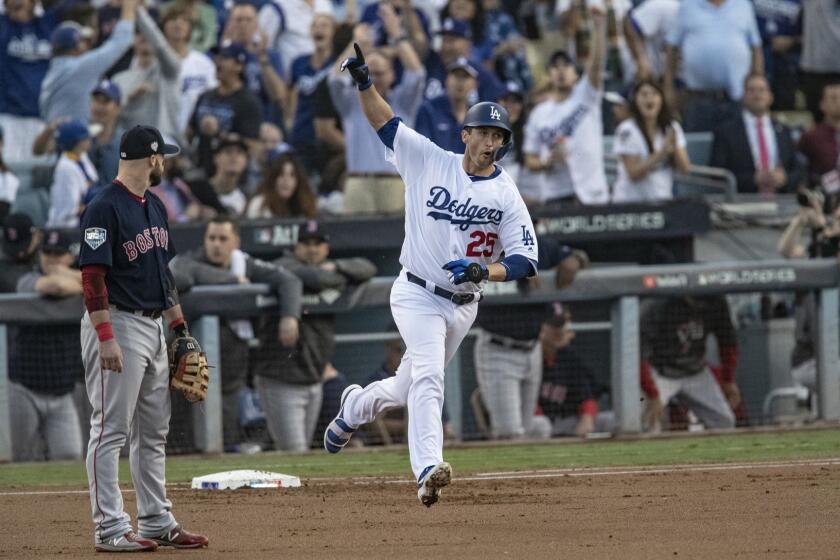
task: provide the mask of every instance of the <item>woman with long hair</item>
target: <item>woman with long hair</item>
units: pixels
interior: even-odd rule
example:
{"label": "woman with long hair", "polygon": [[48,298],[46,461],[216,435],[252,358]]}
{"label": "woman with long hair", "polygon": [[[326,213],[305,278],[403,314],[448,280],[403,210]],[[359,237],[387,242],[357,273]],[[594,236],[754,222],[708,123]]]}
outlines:
{"label": "woman with long hair", "polygon": [[317,212],[317,201],[310,188],[307,176],[300,161],[292,154],[287,153],[279,156],[269,165],[258,191],[248,204],[246,211],[246,217],[250,219],[269,218],[284,218],[299,217],[314,218]]}
{"label": "woman with long hair", "polygon": [[630,118],[620,124],[615,132],[614,153],[618,158],[618,177],[614,186],[612,202],[667,200],[673,198],[673,171],[687,172],[690,166],[684,133],[679,123],[674,119],[671,109],[666,102],[663,90],[654,80],[642,80],[635,85],[630,101]]}

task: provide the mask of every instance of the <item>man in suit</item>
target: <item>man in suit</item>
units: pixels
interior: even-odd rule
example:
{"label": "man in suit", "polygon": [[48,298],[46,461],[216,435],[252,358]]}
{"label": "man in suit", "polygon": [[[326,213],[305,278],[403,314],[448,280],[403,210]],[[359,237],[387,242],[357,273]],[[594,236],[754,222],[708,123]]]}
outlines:
{"label": "man in suit", "polygon": [[767,78],[761,74],[751,74],[746,78],[741,114],[721,125],[714,133],[711,161],[712,166],[728,169],[736,176],[739,193],[762,193],[770,196],[779,191],[794,191],[803,177],[803,171],[797,159],[796,149],[789,128],[770,117],[769,110],[773,102],[773,96]]}

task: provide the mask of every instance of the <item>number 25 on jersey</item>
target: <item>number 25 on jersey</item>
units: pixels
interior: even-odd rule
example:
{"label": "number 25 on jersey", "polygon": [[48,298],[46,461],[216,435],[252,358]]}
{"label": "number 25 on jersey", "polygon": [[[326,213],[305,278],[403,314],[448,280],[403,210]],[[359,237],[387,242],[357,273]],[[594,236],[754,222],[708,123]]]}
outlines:
{"label": "number 25 on jersey", "polygon": [[493,254],[495,244],[498,239],[498,234],[491,232],[485,232],[478,230],[471,233],[469,238],[474,240],[467,245],[466,257],[491,257]]}

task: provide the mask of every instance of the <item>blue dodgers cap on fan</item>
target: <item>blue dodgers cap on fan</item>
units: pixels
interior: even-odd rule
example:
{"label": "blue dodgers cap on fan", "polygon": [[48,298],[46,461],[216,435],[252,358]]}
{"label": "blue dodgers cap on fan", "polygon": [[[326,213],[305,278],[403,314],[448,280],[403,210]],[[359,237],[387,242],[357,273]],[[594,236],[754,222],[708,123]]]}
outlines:
{"label": "blue dodgers cap on fan", "polygon": [[107,80],[102,80],[92,92],[92,95],[100,94],[117,103],[117,104],[121,104],[121,89],[114,82]]}
{"label": "blue dodgers cap on fan", "polygon": [[526,96],[524,91],[520,84],[515,81],[508,81],[505,85],[505,91],[500,95],[500,99],[506,99],[504,98],[514,97],[521,101],[524,101]]}
{"label": "blue dodgers cap on fan", "polygon": [[176,145],[166,143],[161,134],[156,128],[149,126],[144,126],[138,125],[128,130],[122,135],[120,143],[120,160],[133,160],[142,159],[154,155],[174,155],[180,153],[180,148]]}
{"label": "blue dodgers cap on fan", "polygon": [[461,70],[465,72],[473,78],[478,79],[478,70],[470,62],[467,58],[463,57],[459,57],[448,65],[446,69],[448,74],[457,70]]}
{"label": "blue dodgers cap on fan", "polygon": [[470,40],[474,39],[473,38],[472,30],[469,23],[449,17],[445,19],[439,32],[440,35],[447,35],[454,36]]}
{"label": "blue dodgers cap on fan", "polygon": [[219,48],[216,53],[218,57],[231,58],[242,64],[246,63],[248,59],[248,52],[243,44],[237,42],[233,42]]}
{"label": "blue dodgers cap on fan", "polygon": [[65,21],[58,26],[53,32],[50,39],[53,50],[59,54],[70,51],[76,48],[81,40],[92,36],[92,30],[77,23],[72,21]]}
{"label": "blue dodgers cap on fan", "polygon": [[54,137],[58,150],[63,151],[68,151],[73,149],[80,142],[91,137],[88,126],[79,119],[72,119],[60,124],[54,133]]}

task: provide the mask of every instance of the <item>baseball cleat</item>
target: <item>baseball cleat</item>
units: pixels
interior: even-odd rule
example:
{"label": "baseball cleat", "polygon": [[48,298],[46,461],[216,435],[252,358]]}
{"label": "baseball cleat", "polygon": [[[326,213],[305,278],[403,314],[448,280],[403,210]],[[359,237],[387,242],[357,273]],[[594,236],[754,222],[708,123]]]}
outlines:
{"label": "baseball cleat", "polygon": [[158,548],[158,544],[154,540],[137,536],[133,531],[129,530],[123,534],[114,536],[104,540],[95,542],[95,550],[98,552],[149,552],[154,551]]}
{"label": "baseball cleat", "polygon": [[200,548],[208,546],[209,542],[208,538],[203,535],[191,533],[183,529],[178,524],[176,527],[164,534],[156,537],[149,537],[160,546],[167,546],[179,549],[187,549]]}
{"label": "baseball cleat", "polygon": [[442,488],[450,484],[452,471],[449,463],[445,462],[440,463],[426,468],[418,479],[418,497],[422,504],[429,507],[436,503],[439,499]]}
{"label": "baseball cleat", "polygon": [[351,392],[362,387],[357,384],[351,384],[342,393],[340,401],[340,409],[338,414],[328,426],[324,434],[324,448],[329,452],[334,454],[340,452],[347,444],[358,427],[353,427],[343,419],[343,408],[347,398]]}

